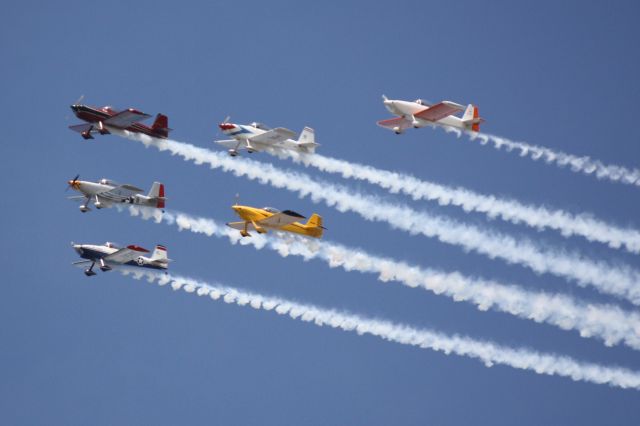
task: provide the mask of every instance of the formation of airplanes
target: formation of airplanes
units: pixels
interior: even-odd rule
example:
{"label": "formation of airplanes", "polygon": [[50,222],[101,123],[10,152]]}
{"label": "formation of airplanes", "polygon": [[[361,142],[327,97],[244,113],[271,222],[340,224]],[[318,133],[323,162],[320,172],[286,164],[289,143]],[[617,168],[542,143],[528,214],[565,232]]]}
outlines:
{"label": "formation of airplanes", "polygon": [[[397,117],[378,121],[378,125],[401,135],[406,129],[430,126],[452,127],[478,133],[480,124],[485,121],[479,116],[478,107],[472,104],[466,106],[450,101],[429,104],[419,99],[415,101],[391,100],[383,95],[383,102],[386,109]],[[218,125],[223,134],[231,139],[214,141],[226,148],[231,156],[235,157],[243,150],[250,153],[268,150],[291,150],[306,154],[314,154],[317,147],[314,130],[306,126],[297,138],[295,132],[282,127],[270,128],[260,123],[242,124],[230,123],[228,118]],[[69,126],[71,130],[79,132],[84,139],[93,139],[93,134],[110,134],[109,128],[145,134],[152,137],[165,139],[169,137],[168,117],[159,113],[150,127],[140,122],[152,116],[133,108],[117,111],[108,106],[96,107],[80,104],[82,97],[70,107],[76,116],[86,123]],[[166,200],[164,184],[155,181],[146,195],[142,189],[130,184],[120,184],[105,178],[95,182],[79,180],[79,174],[69,181],[67,189],[71,188],[81,194],[70,199],[81,201],[80,212],[91,211],[91,205],[97,209],[107,208],[117,204],[128,204],[157,209],[165,209]],[[231,207],[242,221],[226,223],[229,227],[239,230],[242,237],[251,237],[250,230],[262,234],[272,231],[287,232],[313,238],[322,238],[325,229],[322,217],[314,212],[307,221],[303,215],[291,210],[280,210],[270,207],[258,208],[236,204]],[[73,265],[85,267],[84,273],[88,276],[97,275],[93,269],[97,262],[101,271],[105,272],[121,266],[129,266],[167,271],[169,262],[166,246],[157,245],[150,256],[143,256],[149,251],[135,244],[120,248],[109,242],[103,245],[72,244],[73,248],[82,259]],[[463,111],[461,118],[456,115]]]}

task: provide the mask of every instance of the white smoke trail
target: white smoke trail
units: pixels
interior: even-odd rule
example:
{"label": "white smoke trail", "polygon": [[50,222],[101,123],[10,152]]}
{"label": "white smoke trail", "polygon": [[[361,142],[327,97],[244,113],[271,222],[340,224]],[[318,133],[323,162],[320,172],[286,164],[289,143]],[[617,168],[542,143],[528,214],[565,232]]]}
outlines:
{"label": "white smoke trail", "polygon": [[[464,132],[472,140],[478,139],[483,146],[490,142],[499,150],[503,147],[509,152],[516,151],[522,157],[528,157],[535,161],[541,159],[549,164],[554,164],[559,167],[564,167],[569,166],[570,170],[577,173],[578,172],[588,175],[595,175],[598,179],[638,186],[640,186],[640,170],[636,169],[629,169],[622,166],[604,164],[599,160],[593,159],[587,156],[578,156],[523,142],[512,141],[506,138],[484,133]],[[450,132],[454,131],[459,137],[461,133],[459,130],[445,129]]]}
{"label": "white smoke trail", "polygon": [[163,151],[167,150],[197,164],[207,163],[212,168],[217,168],[266,184],[296,192],[302,197],[309,196],[313,202],[322,201],[342,212],[353,211],[368,220],[383,221],[395,228],[414,234],[419,234],[472,251],[527,267],[538,273],[550,273],[575,281],[582,286],[591,285],[604,293],[626,298],[635,304],[640,304],[640,273],[625,265],[612,265],[605,262],[583,259],[579,255],[538,247],[531,241],[524,239],[517,240],[509,236],[482,231],[474,226],[466,225],[444,218],[413,210],[407,206],[385,203],[375,198],[353,193],[342,187],[314,181],[306,174],[279,170],[272,165],[245,159],[231,158],[227,155],[173,140],[152,138],[142,134],[114,130],[113,132]]}
{"label": "white smoke trail", "polygon": [[523,204],[515,200],[480,194],[461,187],[452,187],[418,179],[412,176],[384,170],[361,164],[331,158],[316,154],[300,153],[288,150],[270,150],[266,151],[281,158],[290,158],[295,162],[314,167],[324,172],[340,174],[344,178],[351,178],[365,181],[381,187],[392,193],[403,193],[410,196],[415,200],[423,199],[437,202],[443,206],[451,205],[460,207],[466,212],[476,212],[486,214],[490,219],[497,218],[516,224],[524,224],[538,230],[547,228],[559,231],[563,236],[568,237],[575,235],[583,237],[590,241],[595,241],[606,244],[612,248],[623,248],[634,254],[640,254],[640,231],[630,228],[622,228],[599,220],[588,214],[572,214],[568,212]]}
{"label": "white smoke trail", "polygon": [[[528,349],[502,346],[492,342],[477,340],[457,335],[452,336],[426,329],[418,329],[410,326],[329,309],[325,309],[309,304],[303,304],[280,298],[261,295],[218,284],[210,284],[183,277],[147,272],[133,273],[133,277],[138,279],[145,277],[151,282],[158,281],[159,286],[170,284],[174,290],[182,289],[187,292],[241,306],[249,306],[253,309],[271,311],[320,326],[326,326],[347,331],[353,331],[360,335],[369,334],[389,341],[435,351],[478,359],[488,367],[498,364],[546,375],[553,375],[596,384],[605,384],[626,389],[640,389],[640,373],[626,368],[604,366],[598,364],[578,361],[566,356],[539,352]],[[123,270],[125,276],[131,272]]]}
{"label": "white smoke trail", "polygon": [[[165,222],[170,225],[176,225],[179,229],[230,240],[234,244],[252,245],[258,250],[266,247],[285,257],[291,255],[300,256],[307,260],[314,258],[324,261],[332,268],[340,267],[347,271],[376,274],[381,282],[395,281],[412,288],[419,287],[439,295],[443,294],[457,301],[468,301],[482,311],[492,309],[522,318],[556,326],[564,330],[577,330],[581,336],[601,339],[608,347],[621,342],[634,349],[640,350],[640,315],[625,311],[616,306],[581,303],[565,295],[527,291],[515,285],[505,285],[492,281],[466,277],[459,273],[448,273],[431,269],[425,269],[391,259],[372,255],[362,250],[352,249],[338,244],[296,237],[285,234],[280,238],[273,238],[256,235],[251,238],[242,238],[237,231],[216,223],[213,219],[193,217],[184,213],[167,211],[163,214],[156,210],[130,206],[127,210],[131,215],[147,220],[152,219],[157,223]],[[118,206],[121,212],[126,208]]]}

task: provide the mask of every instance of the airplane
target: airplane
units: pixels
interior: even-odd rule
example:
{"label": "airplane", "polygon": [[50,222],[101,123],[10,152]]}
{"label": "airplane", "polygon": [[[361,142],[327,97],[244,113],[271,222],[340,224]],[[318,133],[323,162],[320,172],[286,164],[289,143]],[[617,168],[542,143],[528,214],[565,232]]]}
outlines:
{"label": "airplane", "polygon": [[154,182],[148,194],[142,196],[143,190],[132,185],[126,184],[119,184],[111,180],[104,178],[96,182],[84,181],[78,180],[79,175],[76,175],[73,179],[68,181],[67,191],[70,187],[84,195],[68,197],[69,199],[78,200],[85,200],[80,206],[80,211],[84,213],[90,210],[89,204],[92,203],[98,209],[111,207],[114,204],[124,203],[164,209],[166,200],[165,196],[164,185],[158,182]]}
{"label": "airplane", "polygon": [[315,142],[315,137],[313,128],[305,127],[297,140],[293,139],[296,135],[293,131],[280,127],[271,129],[263,124],[255,122],[248,125],[244,125],[229,123],[228,118],[218,126],[224,134],[232,137],[234,139],[226,140],[218,140],[214,142],[227,148],[230,155],[234,157],[238,155],[240,150],[246,149],[249,153],[260,151],[270,148],[274,148],[296,150],[306,153],[314,153],[316,147],[320,145]]}
{"label": "airplane", "polygon": [[108,242],[103,245],[79,244],[72,243],[73,248],[83,260],[75,262],[72,265],[81,266],[91,265],[84,272],[86,276],[92,276],[97,274],[92,270],[97,262],[99,265],[99,269],[104,272],[110,271],[115,267],[124,265],[163,270],[168,269],[168,263],[172,260],[167,258],[167,249],[161,245],[157,245],[149,258],[142,255],[146,253],[150,251],[136,245],[130,245],[123,248],[119,248],[113,243]]}
{"label": "airplane", "polygon": [[158,113],[151,127],[138,122],[148,118],[152,116],[135,109],[131,108],[122,111],[118,111],[109,106],[100,107],[96,107],[80,104],[80,98],[75,104],[70,106],[76,116],[87,123],[69,126],[70,129],[80,133],[85,140],[94,139],[92,133],[109,134],[109,127],[141,133],[158,138],[168,138],[170,128],[168,128],[168,117]]}
{"label": "airplane", "polygon": [[[449,101],[443,101],[439,103],[430,105],[421,99],[415,101],[391,100],[383,95],[383,101],[386,108],[393,114],[399,116],[395,118],[378,121],[377,124],[382,127],[392,130],[397,134],[401,134],[405,130],[412,127],[417,128],[436,125],[452,127],[479,132],[481,123],[486,121],[479,117],[478,107],[470,103],[466,108],[462,105]],[[453,115],[464,110],[464,115],[460,118]]]}
{"label": "airplane", "polygon": [[231,208],[244,220],[241,222],[232,222],[225,224],[229,227],[240,230],[240,234],[244,237],[250,236],[248,229],[250,228],[255,230],[261,234],[267,232],[267,229],[295,233],[316,238],[321,238],[325,229],[323,225],[322,217],[314,213],[305,224],[298,222],[301,219],[305,219],[305,217],[291,210],[286,210],[280,211],[271,207],[257,208],[246,206],[236,205]]}

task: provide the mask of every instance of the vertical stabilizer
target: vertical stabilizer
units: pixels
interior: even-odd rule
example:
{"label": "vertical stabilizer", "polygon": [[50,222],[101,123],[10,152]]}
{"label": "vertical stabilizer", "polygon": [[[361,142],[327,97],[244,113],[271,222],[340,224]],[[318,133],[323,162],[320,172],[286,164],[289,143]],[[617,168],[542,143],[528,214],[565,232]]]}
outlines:
{"label": "vertical stabilizer", "polygon": [[314,153],[316,147],[320,145],[315,142],[315,134],[314,129],[309,127],[305,127],[301,133],[298,142],[299,146],[307,152]]}
{"label": "vertical stabilizer", "polygon": [[168,126],[168,117],[162,114],[157,114],[156,118],[152,126],[152,129],[156,135],[167,138],[171,129]]}
{"label": "vertical stabilizer", "polygon": [[150,198],[156,199],[156,206],[154,207],[161,208],[165,208],[165,194],[164,185],[159,182],[154,182],[147,196]]}

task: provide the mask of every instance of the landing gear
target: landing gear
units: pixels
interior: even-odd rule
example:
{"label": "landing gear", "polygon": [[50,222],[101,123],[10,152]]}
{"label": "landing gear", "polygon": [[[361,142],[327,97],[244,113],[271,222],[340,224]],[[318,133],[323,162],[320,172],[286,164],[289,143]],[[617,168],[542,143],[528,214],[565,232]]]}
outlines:
{"label": "landing gear", "polygon": [[84,274],[89,277],[97,274],[93,270],[93,268],[95,264],[95,262],[93,262],[89,268],[84,271]]}
{"label": "landing gear", "polygon": [[238,155],[238,151],[235,149],[229,149],[228,151],[230,156],[232,157],[236,157]]}
{"label": "landing gear", "polygon": [[80,207],[80,211],[83,213],[85,213],[90,210],[86,205],[81,205]]}
{"label": "landing gear", "polygon": [[106,265],[103,259],[100,259],[100,270],[104,272],[106,272],[112,270],[112,268],[108,265]]}
{"label": "landing gear", "polygon": [[242,237],[249,237],[251,236],[248,231],[248,222],[245,222],[244,225],[244,229],[240,230],[240,233]]}

